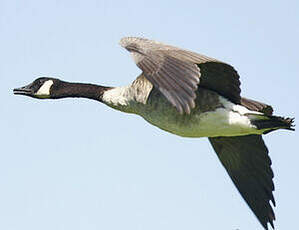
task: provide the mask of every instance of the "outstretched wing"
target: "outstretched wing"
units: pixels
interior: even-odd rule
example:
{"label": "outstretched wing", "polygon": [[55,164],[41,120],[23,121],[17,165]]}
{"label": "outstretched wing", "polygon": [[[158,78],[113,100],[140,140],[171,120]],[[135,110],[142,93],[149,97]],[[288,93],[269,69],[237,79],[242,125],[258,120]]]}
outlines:
{"label": "outstretched wing", "polygon": [[225,137],[220,137],[208,138],[223,165],[240,193],[256,216],[265,229],[268,229],[267,224],[269,222],[274,229],[273,220],[275,220],[275,215],[269,201],[271,200],[273,205],[275,206],[275,202],[272,191],[274,190],[274,185],[272,180],[273,176],[273,172],[271,168],[271,160],[268,155],[268,150],[264,143],[263,138],[259,135],[246,135],[248,136]]}
{"label": "outstretched wing", "polygon": [[184,112],[189,114],[191,109],[195,107],[194,99],[197,97],[195,92],[199,86],[213,90],[236,103],[240,103],[240,87],[239,77],[236,71],[231,66],[211,58],[189,51],[142,38],[131,38],[124,38],[119,42],[123,47],[130,51],[137,66],[143,71],[143,75],[169,100],[171,104],[175,106],[180,113]]}

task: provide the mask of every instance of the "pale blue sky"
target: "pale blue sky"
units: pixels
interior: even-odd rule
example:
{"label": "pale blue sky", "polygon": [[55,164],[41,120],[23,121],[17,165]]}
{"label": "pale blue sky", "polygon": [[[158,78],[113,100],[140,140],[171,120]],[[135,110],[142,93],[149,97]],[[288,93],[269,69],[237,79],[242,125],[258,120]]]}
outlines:
{"label": "pale blue sky", "polygon": [[[0,229],[45,230],[93,230],[97,229],[114,230],[177,230],[186,229],[249,230],[262,228],[235,188],[206,139],[186,139],[166,133],[148,124],[139,117],[114,111],[97,102],[83,99],[39,100],[13,95],[12,88],[25,85],[39,76],[54,76],[68,81],[87,82],[108,85],[127,85],[140,73],[127,52],[117,44],[122,36],[141,36],[196,51],[232,64],[240,73],[242,84],[242,95],[272,104],[276,114],[298,118],[299,110],[298,75],[299,1],[145,1],[141,0],[127,1],[74,1],[0,0],[0,95],[1,99],[0,112],[1,142],[0,165]],[[299,136],[296,132],[280,131],[265,136],[275,172],[277,229],[297,229],[299,184],[298,179],[298,147]]]}

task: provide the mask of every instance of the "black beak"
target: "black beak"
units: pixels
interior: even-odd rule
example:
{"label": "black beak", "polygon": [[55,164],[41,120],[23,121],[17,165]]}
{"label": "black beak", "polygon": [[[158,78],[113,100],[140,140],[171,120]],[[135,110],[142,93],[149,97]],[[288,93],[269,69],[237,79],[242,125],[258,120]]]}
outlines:
{"label": "black beak", "polygon": [[34,94],[34,93],[31,87],[32,87],[32,84],[29,84],[29,85],[22,87],[13,89],[13,93],[16,95],[20,95],[33,96]]}

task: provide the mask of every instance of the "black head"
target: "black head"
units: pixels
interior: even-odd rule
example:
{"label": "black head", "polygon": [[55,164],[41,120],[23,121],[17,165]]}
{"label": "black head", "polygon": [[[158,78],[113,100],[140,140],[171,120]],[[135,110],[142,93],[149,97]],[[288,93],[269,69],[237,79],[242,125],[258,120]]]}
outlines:
{"label": "black head", "polygon": [[41,99],[51,98],[52,95],[51,94],[53,86],[57,85],[61,82],[59,79],[46,77],[42,77],[37,79],[30,84],[23,87],[17,88],[13,90],[13,93],[17,95],[23,95]]}

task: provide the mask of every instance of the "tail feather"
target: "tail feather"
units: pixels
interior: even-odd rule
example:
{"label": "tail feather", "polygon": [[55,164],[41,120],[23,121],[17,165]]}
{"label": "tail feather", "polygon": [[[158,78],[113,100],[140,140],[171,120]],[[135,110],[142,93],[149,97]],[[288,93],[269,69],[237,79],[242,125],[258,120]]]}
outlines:
{"label": "tail feather", "polygon": [[256,129],[265,130],[264,133],[265,134],[278,129],[285,129],[294,131],[296,129],[292,128],[296,125],[292,124],[294,123],[294,118],[286,118],[278,116],[274,116],[256,115],[252,115],[256,118],[254,118],[250,122],[258,128]]}
{"label": "tail feather", "polygon": [[246,98],[242,97],[244,98],[241,98],[241,105],[245,106],[248,110],[259,112],[263,114],[247,114],[247,115],[250,119],[252,124],[256,126],[258,130],[264,130],[263,134],[265,134],[278,129],[285,129],[294,131],[294,118],[286,118],[272,115],[273,113],[273,108],[269,105],[250,99]]}

